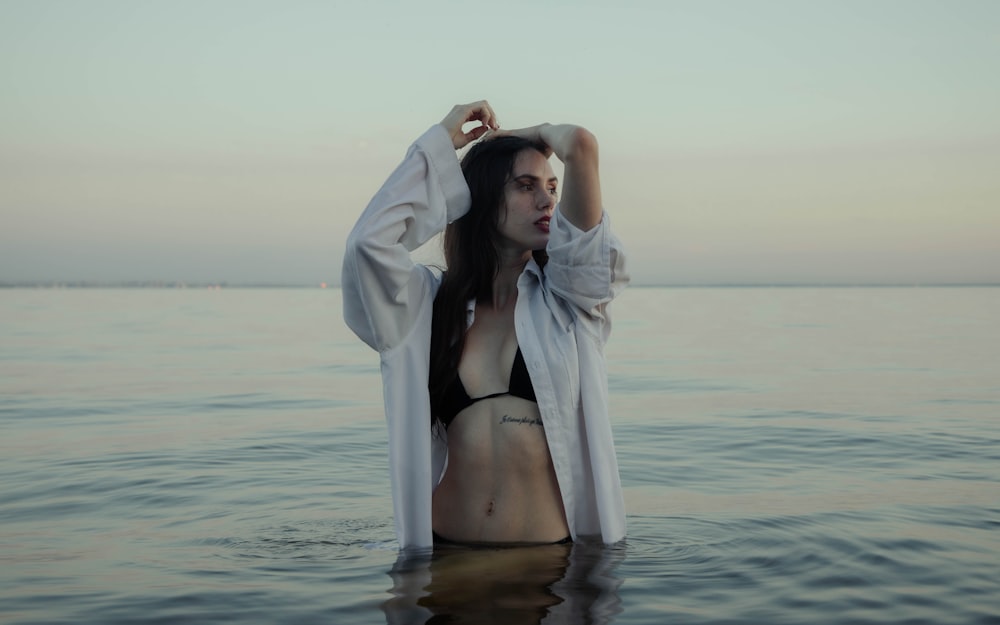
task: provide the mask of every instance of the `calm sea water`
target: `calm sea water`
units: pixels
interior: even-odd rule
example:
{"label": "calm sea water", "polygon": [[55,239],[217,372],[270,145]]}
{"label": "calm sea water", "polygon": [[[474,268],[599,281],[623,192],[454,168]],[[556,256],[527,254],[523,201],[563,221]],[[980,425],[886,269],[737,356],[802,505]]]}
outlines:
{"label": "calm sea water", "polygon": [[19,623],[574,623],[1000,623],[1000,288],[720,289],[630,289],[615,305],[616,327],[608,351],[614,426],[629,514],[629,537],[625,545],[495,550],[452,549],[402,558],[394,545],[377,358],[342,326],[338,290],[0,290],[0,623]]}

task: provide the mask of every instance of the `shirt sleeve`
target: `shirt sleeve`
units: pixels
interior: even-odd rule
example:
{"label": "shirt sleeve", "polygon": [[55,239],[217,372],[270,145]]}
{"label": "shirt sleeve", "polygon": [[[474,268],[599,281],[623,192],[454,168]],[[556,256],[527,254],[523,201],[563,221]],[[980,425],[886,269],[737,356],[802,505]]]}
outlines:
{"label": "shirt sleeve", "polygon": [[609,217],[605,211],[599,224],[587,231],[579,229],[563,216],[557,206],[550,224],[550,240],[547,248],[548,260],[544,270],[549,288],[590,320],[600,323],[607,321],[606,306],[629,282],[623,247],[611,230]]}
{"label": "shirt sleeve", "polygon": [[448,133],[441,125],[435,125],[422,135],[409,149],[404,159],[369,203],[348,237],[342,271],[342,289],[345,322],[362,340],[380,352],[398,345],[408,334],[425,299],[432,296],[427,283],[432,274],[413,262],[410,253],[443,230],[447,224],[467,212],[471,199]]}

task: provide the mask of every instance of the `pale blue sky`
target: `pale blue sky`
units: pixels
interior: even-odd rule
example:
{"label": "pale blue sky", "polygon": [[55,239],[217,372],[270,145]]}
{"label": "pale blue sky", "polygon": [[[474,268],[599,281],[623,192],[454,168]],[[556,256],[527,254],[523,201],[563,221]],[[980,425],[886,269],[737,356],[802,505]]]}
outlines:
{"label": "pale blue sky", "polygon": [[605,205],[629,251],[636,283],[927,282],[1000,281],[1000,1],[806,1],[510,2],[493,6],[438,0],[421,2],[5,0],[0,5],[0,281],[38,280],[337,281],[345,233],[412,140],[456,103],[487,97],[507,128],[546,121],[579,123],[593,130],[601,142]]}

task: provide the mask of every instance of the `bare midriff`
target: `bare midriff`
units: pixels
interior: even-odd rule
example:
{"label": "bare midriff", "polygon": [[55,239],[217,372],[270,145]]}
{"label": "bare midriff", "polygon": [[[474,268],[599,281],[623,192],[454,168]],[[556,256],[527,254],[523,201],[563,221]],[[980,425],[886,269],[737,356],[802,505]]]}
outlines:
{"label": "bare midriff", "polygon": [[475,402],[456,416],[448,430],[448,464],[444,477],[433,494],[433,525],[435,533],[447,540],[469,543],[552,543],[566,538],[569,533],[562,501],[537,404],[517,397],[503,396]]}

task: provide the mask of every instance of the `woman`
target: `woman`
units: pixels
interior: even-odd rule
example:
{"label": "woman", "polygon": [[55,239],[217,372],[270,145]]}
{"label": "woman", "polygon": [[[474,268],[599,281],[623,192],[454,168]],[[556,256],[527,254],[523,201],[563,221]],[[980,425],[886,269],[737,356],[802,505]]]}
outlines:
{"label": "woman", "polygon": [[[380,352],[389,440],[396,531],[401,548],[428,547],[437,541],[494,544],[551,543],[593,535],[610,544],[624,538],[624,505],[607,412],[607,384],[603,348],[610,329],[606,306],[627,282],[623,254],[602,210],[596,139],[578,126],[545,124],[483,137],[500,126],[487,101],[455,106],[444,119],[419,138],[368,206],[348,238],[342,280],[345,320],[361,339]],[[447,271],[442,275],[411,260],[410,252],[444,230]],[[551,152],[564,163],[563,199],[557,204],[556,179],[547,158]],[[460,165],[454,153],[479,138]]]}

